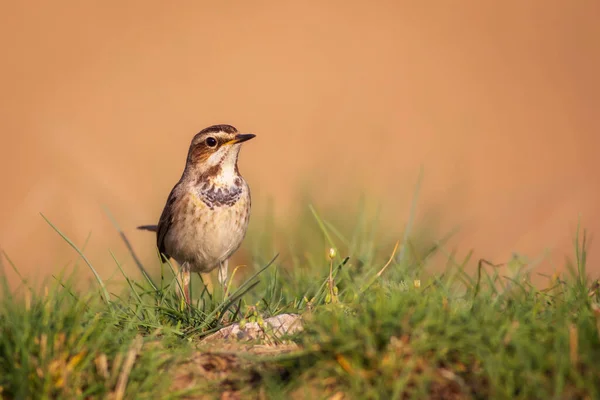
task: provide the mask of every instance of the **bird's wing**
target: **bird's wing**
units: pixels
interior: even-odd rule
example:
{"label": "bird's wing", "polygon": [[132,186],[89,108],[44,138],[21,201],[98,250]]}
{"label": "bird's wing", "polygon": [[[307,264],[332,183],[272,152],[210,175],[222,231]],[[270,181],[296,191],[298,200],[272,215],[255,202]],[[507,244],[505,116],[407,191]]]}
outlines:
{"label": "bird's wing", "polygon": [[156,232],[157,232],[157,246],[159,250],[160,254],[164,255],[165,259],[168,259],[170,256],[166,252],[165,242],[165,238],[173,222],[173,206],[177,198],[176,191],[174,187],[167,200],[166,204],[160,217]]}

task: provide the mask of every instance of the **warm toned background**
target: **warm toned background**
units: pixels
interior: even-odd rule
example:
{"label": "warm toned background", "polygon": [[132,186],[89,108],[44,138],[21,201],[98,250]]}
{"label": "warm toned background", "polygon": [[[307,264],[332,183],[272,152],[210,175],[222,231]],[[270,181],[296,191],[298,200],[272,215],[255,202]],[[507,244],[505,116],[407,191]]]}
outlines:
{"label": "warm toned background", "polygon": [[[169,191],[180,175],[190,138],[199,130],[214,123],[229,123],[259,136],[242,150],[241,169],[252,186],[256,208],[265,208],[268,196],[274,200],[279,221],[294,208],[295,193],[308,184],[322,201],[334,204],[352,188],[366,188],[372,197],[383,202],[387,220],[402,230],[420,165],[425,171],[420,207],[421,215],[433,215],[442,230],[460,224],[463,228],[456,240],[463,254],[471,247],[494,261],[502,261],[515,250],[535,257],[547,249],[552,251],[545,269],[562,263],[581,213],[583,224],[596,234],[600,226],[598,167],[600,80],[600,1],[552,1],[419,1],[171,2],[145,1],[63,1],[3,2],[1,15],[0,112],[1,152],[0,245],[26,275],[40,278],[77,258],[39,216],[42,211],[80,246],[91,230],[92,236],[86,252],[99,269],[109,275],[114,269],[109,248],[131,269],[132,263],[101,207],[108,206],[146,261],[153,256],[153,235],[135,232],[134,225],[156,221]],[[592,245],[592,262],[600,260]]]}

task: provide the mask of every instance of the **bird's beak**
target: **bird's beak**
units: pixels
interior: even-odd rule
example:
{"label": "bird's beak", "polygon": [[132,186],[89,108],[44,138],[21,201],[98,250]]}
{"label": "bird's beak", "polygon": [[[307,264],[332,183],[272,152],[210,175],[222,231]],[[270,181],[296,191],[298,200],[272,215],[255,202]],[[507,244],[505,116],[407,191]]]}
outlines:
{"label": "bird's beak", "polygon": [[231,140],[225,143],[226,145],[230,145],[239,143],[244,142],[253,138],[257,135],[254,134],[237,134],[234,139]]}

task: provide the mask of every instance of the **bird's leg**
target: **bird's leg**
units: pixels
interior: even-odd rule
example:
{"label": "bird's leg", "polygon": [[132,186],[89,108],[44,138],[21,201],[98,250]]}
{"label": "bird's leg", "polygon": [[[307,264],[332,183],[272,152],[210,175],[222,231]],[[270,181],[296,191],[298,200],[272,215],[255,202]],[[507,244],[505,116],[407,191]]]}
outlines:
{"label": "bird's leg", "polygon": [[190,268],[188,263],[184,262],[181,267],[181,276],[182,280],[183,292],[185,299],[186,302],[188,306],[191,306],[191,303],[189,286],[191,278]]}
{"label": "bird's leg", "polygon": [[218,280],[222,287],[223,292],[223,296],[225,296],[226,292],[227,283],[228,275],[228,260],[224,260],[220,265],[218,271]]}

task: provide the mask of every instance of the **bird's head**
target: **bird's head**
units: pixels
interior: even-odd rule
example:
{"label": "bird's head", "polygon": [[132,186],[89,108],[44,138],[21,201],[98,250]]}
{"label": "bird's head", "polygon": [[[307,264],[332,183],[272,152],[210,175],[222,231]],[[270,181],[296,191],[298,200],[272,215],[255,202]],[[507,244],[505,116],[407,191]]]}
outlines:
{"label": "bird's head", "polygon": [[240,149],[242,143],[255,137],[255,134],[240,134],[235,127],[228,125],[215,125],[204,129],[194,136],[189,149],[186,166],[186,170],[192,170],[196,173],[203,176],[214,176],[225,173],[237,173],[237,162]]}

